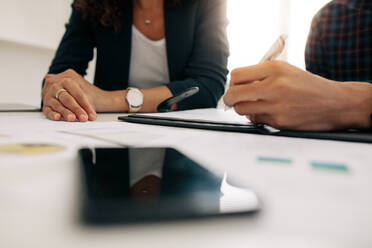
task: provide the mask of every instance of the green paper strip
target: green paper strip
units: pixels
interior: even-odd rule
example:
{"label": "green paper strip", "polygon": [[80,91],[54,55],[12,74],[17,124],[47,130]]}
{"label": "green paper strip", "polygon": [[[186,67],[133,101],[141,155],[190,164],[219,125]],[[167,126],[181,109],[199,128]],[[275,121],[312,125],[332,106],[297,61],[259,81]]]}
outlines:
{"label": "green paper strip", "polygon": [[287,159],[271,157],[257,157],[257,161],[262,162],[269,163],[286,164],[291,164],[292,162],[292,160],[291,159]]}
{"label": "green paper strip", "polygon": [[335,171],[348,172],[349,170],[349,169],[346,165],[342,164],[329,163],[321,162],[312,162],[311,165],[314,169],[318,169],[329,170]]}

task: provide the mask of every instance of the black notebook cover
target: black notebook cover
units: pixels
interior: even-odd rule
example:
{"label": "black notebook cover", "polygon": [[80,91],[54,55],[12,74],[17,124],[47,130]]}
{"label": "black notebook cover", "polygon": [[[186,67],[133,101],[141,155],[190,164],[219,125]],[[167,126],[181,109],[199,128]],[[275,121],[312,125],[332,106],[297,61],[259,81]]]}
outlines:
{"label": "black notebook cover", "polygon": [[155,125],[176,127],[200,129],[207,130],[222,131],[246,133],[269,135],[284,137],[315,139],[328,140],[367,143],[372,143],[372,132],[364,132],[353,130],[348,131],[326,132],[311,132],[289,131],[280,131],[265,125],[244,125],[207,121],[183,119],[166,117],[163,117],[135,114],[133,115],[119,117],[120,120],[132,123]]}

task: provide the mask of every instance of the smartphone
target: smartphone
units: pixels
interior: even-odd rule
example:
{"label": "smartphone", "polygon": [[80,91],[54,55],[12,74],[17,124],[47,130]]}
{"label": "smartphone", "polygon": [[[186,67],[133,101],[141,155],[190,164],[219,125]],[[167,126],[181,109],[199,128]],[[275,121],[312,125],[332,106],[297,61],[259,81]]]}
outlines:
{"label": "smartphone", "polygon": [[102,148],[90,149],[86,148],[79,151],[82,179],[81,202],[81,213],[82,221],[87,224],[126,224],[202,218],[235,215],[251,215],[257,213],[260,209],[260,203],[256,194],[250,189],[235,186],[227,180],[228,175],[217,175],[173,148]]}

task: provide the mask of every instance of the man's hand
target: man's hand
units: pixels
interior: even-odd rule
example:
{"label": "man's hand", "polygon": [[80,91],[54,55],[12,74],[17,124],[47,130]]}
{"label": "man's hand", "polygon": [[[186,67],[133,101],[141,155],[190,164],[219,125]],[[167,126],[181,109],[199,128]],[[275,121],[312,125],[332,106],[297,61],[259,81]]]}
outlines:
{"label": "man's hand", "polygon": [[[103,91],[88,82],[80,75],[73,70],[69,69],[62,73],[58,74],[48,74],[45,78],[45,84],[42,92],[43,104],[43,111],[47,118],[56,121],[63,119],[72,122],[77,120],[83,122],[96,120],[97,116],[96,109],[97,111],[97,102]],[[56,97],[57,92],[61,92],[58,95],[58,100]]]}
{"label": "man's hand", "polygon": [[283,62],[276,61],[234,70],[231,74],[231,84],[230,88],[223,98],[227,106],[234,106],[236,112],[242,115],[246,115],[252,122],[266,124],[279,129],[316,131],[323,130],[332,130],[352,128],[366,129],[371,127],[370,115],[372,112],[372,88],[370,84],[366,83],[343,83],[331,81],[302,70]]}

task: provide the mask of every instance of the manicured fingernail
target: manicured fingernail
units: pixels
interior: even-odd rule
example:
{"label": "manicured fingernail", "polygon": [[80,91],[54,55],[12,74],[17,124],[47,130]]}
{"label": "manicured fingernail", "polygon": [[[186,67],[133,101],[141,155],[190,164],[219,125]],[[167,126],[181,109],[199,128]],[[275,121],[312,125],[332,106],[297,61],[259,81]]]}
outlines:
{"label": "manicured fingernail", "polygon": [[81,115],[80,116],[80,121],[86,122],[88,119],[89,118],[85,115],[83,114]]}
{"label": "manicured fingernail", "polygon": [[89,114],[89,116],[91,120],[95,120],[97,117],[97,115],[95,114]]}
{"label": "manicured fingernail", "polygon": [[67,120],[70,121],[75,121],[76,117],[73,115],[70,114],[67,116]]}

